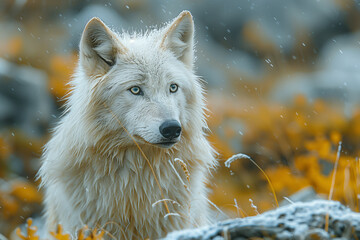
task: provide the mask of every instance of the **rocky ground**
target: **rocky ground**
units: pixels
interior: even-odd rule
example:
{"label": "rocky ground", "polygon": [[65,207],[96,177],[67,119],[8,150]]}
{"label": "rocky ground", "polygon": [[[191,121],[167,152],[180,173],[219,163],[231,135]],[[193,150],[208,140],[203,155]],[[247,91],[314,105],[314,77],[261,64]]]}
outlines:
{"label": "rocky ground", "polygon": [[191,229],[170,233],[164,240],[224,240],[237,239],[235,240],[256,239],[303,240],[319,239],[323,240],[330,239],[344,240],[351,239],[359,239],[360,235],[360,214],[352,211],[338,202],[320,200],[304,203],[295,203],[252,217],[228,220],[217,224],[196,229]]}

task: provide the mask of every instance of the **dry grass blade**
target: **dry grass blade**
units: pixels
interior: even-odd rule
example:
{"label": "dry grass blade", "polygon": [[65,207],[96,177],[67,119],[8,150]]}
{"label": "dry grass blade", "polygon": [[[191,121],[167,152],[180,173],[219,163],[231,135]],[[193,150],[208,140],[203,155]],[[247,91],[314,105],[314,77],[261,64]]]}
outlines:
{"label": "dry grass blade", "polygon": [[176,213],[169,213],[165,215],[164,218],[168,218],[170,216],[176,216],[180,217],[180,214]]}
{"label": "dry grass blade", "polygon": [[160,200],[159,200],[153,203],[152,206],[153,207],[154,207],[159,203],[163,202],[164,201],[168,201],[172,203],[172,204],[176,204],[177,206],[181,206],[177,201],[170,199],[162,199]]}
{"label": "dry grass blade", "polygon": [[189,187],[185,184],[181,177],[174,166],[171,162],[171,160],[168,160],[169,163],[176,175],[180,181],[183,185],[186,190],[189,191],[190,191]]}
{"label": "dry grass blade", "polygon": [[[340,140],[338,147],[336,159],[334,167],[334,171],[333,172],[331,185],[330,192],[328,198],[328,200],[332,200],[334,188],[335,186],[336,173],[337,173],[338,164],[340,157],[341,150],[341,146],[342,142]],[[325,229],[326,233],[328,231],[329,223],[329,215],[327,212],[325,220]]]}
{"label": "dry grass blade", "polygon": [[360,162],[358,156],[355,160],[354,165],[355,165],[353,169],[354,170],[355,180],[355,195],[356,207],[356,211],[359,212],[359,200],[360,192],[359,194],[360,184],[360,168],[359,164]]}
{"label": "dry grass blade", "polygon": [[182,169],[186,176],[188,183],[190,183],[190,174],[188,170],[187,166],[184,161],[178,158],[175,158],[175,162],[179,162],[180,166],[181,164]]}
{"label": "dry grass blade", "polygon": [[358,240],[357,234],[356,233],[354,225],[353,227],[352,225],[351,230],[352,236],[354,236],[355,240]]}
{"label": "dry grass blade", "polygon": [[109,221],[103,225],[100,229],[103,229],[101,230],[105,231],[105,233],[113,239],[116,239],[112,234],[105,230],[105,227],[110,224],[113,224],[117,226],[120,230],[124,237],[126,237],[126,233],[123,228],[123,226],[122,226],[118,223],[113,221]]}
{"label": "dry grass blade", "polygon": [[272,183],[270,179],[263,169],[253,160],[248,156],[245,154],[240,154],[242,153],[234,155],[225,162],[225,166],[229,168],[230,168],[231,163],[236,160],[241,159],[247,159],[251,161],[263,174],[266,178],[268,182],[274,197],[274,199],[276,203],[277,207],[279,207],[279,205],[275,191]]}
{"label": "dry grass blade", "polygon": [[240,212],[241,214],[241,218],[247,217],[246,216],[244,212],[238,205],[236,198],[234,198],[234,205],[237,211],[237,217],[240,217]]}
{"label": "dry grass blade", "polygon": [[226,216],[227,218],[227,216],[218,206],[208,199],[209,198],[204,197],[207,202],[212,206],[220,213],[224,216]]}

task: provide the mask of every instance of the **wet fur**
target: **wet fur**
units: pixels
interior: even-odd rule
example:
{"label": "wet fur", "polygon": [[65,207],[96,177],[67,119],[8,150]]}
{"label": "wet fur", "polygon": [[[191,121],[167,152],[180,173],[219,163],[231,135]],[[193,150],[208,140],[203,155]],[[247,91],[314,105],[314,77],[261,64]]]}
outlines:
{"label": "wet fur", "polygon": [[[85,28],[80,45],[80,58],[77,71],[72,81],[72,92],[68,100],[65,113],[44,150],[43,161],[39,174],[45,193],[45,211],[47,231],[54,231],[59,222],[65,230],[75,236],[77,230],[87,225],[91,228],[103,228],[117,239],[130,239],[159,238],[174,230],[202,225],[208,222],[208,207],[205,183],[210,168],[214,166],[214,152],[206,139],[204,131],[207,127],[205,120],[203,91],[200,79],[193,73],[193,22],[189,12],[184,11],[174,20],[162,29],[138,35],[117,34],[104,25],[99,19],[92,19]],[[181,123],[182,133],[178,143],[170,148],[161,148],[153,144],[159,141],[158,124],[167,119],[176,119]],[[149,166],[132,140],[120,125],[118,119],[133,136],[134,136],[153,167],[165,197],[178,203],[167,202],[171,213],[177,213],[180,215],[163,218],[167,213],[163,203],[152,204],[163,198]],[[127,89],[132,86],[141,84],[148,94],[143,96],[132,96]],[[166,93],[171,81],[175,81],[179,86],[178,96]],[[175,158],[183,160],[187,166],[190,176],[189,184],[185,175]],[[187,188],[183,185],[168,161],[172,162]]]}

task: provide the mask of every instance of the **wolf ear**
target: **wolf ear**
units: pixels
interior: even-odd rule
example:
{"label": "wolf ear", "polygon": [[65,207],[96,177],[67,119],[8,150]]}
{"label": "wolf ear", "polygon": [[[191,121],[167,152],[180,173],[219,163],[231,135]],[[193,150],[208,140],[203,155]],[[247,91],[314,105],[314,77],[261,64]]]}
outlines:
{"label": "wolf ear", "polygon": [[92,18],[87,24],[82,34],[80,45],[80,64],[87,69],[89,73],[98,73],[99,71],[104,72],[108,71],[116,62],[116,55],[120,52],[125,51],[124,47],[120,43],[115,34],[98,18]]}
{"label": "wolf ear", "polygon": [[193,62],[193,51],[194,25],[191,13],[188,11],[183,11],[165,28],[163,33],[160,47],[165,50],[167,49],[171,51],[178,59],[184,63],[189,67],[192,68]]}

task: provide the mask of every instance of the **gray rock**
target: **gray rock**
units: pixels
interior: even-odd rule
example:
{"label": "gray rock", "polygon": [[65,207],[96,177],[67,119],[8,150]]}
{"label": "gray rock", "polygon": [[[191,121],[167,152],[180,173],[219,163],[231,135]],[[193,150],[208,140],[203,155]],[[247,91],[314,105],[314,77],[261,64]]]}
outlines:
{"label": "gray rock", "polygon": [[296,94],[304,94],[311,102],[315,99],[323,99],[330,102],[343,103],[346,110],[350,111],[354,105],[360,102],[360,96],[359,92],[360,86],[360,66],[359,62],[360,56],[360,33],[357,34],[340,36],[329,41],[322,51],[317,66],[319,70],[311,73],[298,73],[292,76],[285,77],[276,84],[274,86],[269,96],[272,99],[283,102],[291,101]]}
{"label": "gray rock", "polygon": [[[218,44],[209,36],[207,36],[205,31],[199,30],[196,37],[197,43],[196,47],[197,51],[197,65],[198,69],[197,73],[207,81],[210,87],[215,89],[222,88],[229,90],[231,80],[239,81],[240,79],[247,80],[261,80],[264,74],[263,66],[259,60],[249,54],[239,50],[229,50]],[[238,79],[233,79],[235,75]]]}
{"label": "gray rock", "polygon": [[231,0],[224,2],[215,0],[199,1],[182,1],[170,0],[166,1],[158,0],[154,0],[149,6],[149,11],[151,15],[156,16],[163,21],[168,21],[169,18],[174,17],[181,11],[185,9],[190,10],[194,16],[197,23],[208,27],[207,32],[218,42],[227,42],[226,44],[240,49],[244,49],[244,42],[241,34],[245,24],[249,22],[254,22],[270,42],[280,50],[286,53],[290,52],[294,47],[299,29],[315,38],[324,38],[330,35],[337,29],[332,26],[344,19],[344,14],[338,4],[333,0],[324,1],[302,0],[304,1],[292,0],[285,1],[279,0],[274,0],[270,1],[264,0],[240,1],[236,0]]}
{"label": "gray rock", "polygon": [[54,108],[53,101],[48,91],[47,76],[44,72],[27,66],[19,66],[0,58],[0,129],[8,127],[13,128],[19,128],[30,137],[37,137],[42,136],[46,127],[47,127],[52,113],[54,113],[53,106]]}
{"label": "gray rock", "polygon": [[[358,239],[360,236],[360,213],[353,212],[348,208],[342,205],[338,202],[322,200],[318,200],[306,203],[297,203],[266,212],[260,215],[239,219],[233,219],[218,223],[214,225],[193,229],[184,230],[170,233],[163,239],[170,240],[202,240],[213,239],[216,237],[224,237],[224,239],[247,239],[255,237],[284,240],[296,239],[294,240],[314,239],[310,237],[320,237],[317,239],[329,239],[330,237],[344,239]],[[328,215],[328,232],[324,231],[326,223],[326,216]]]}
{"label": "gray rock", "polygon": [[283,206],[291,204],[297,202],[309,202],[315,200],[322,199],[315,191],[313,187],[310,186],[302,189],[292,195],[280,203],[280,206]]}

